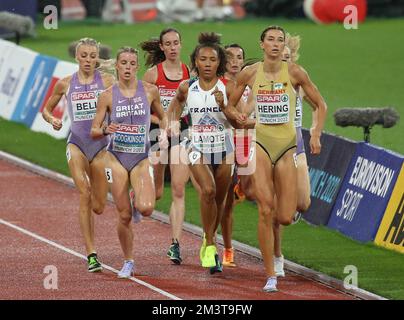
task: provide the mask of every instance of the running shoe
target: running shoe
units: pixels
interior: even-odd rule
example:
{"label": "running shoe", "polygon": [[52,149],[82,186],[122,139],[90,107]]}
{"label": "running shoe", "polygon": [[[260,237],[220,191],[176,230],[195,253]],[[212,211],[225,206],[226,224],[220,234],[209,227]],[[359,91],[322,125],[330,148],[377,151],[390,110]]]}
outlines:
{"label": "running shoe", "polygon": [[206,246],[205,253],[205,254],[202,260],[202,266],[208,268],[214,267],[217,265],[216,260],[217,250],[215,245],[208,245],[210,246]]}
{"label": "running shoe", "polygon": [[278,290],[276,286],[277,286],[277,280],[276,276],[272,276],[274,277],[268,277],[267,282],[263,289],[263,291],[268,292],[277,292]]}
{"label": "running shoe", "polygon": [[215,261],[216,265],[210,268],[210,274],[215,274],[213,273],[221,272],[223,271],[223,267],[220,261],[219,255],[216,252],[215,257]]}
{"label": "running shoe", "polygon": [[133,188],[130,192],[130,201],[131,205],[132,213],[133,222],[135,223],[139,223],[142,219],[143,215],[142,217],[141,213],[136,209],[135,204],[135,194]]}
{"label": "running shoe", "polygon": [[118,273],[118,278],[124,279],[129,278],[134,274],[134,261],[132,260],[125,260],[122,268]]}
{"label": "running shoe", "polygon": [[234,250],[235,249],[231,248],[230,249],[224,248],[223,255],[223,263],[222,261],[223,266],[228,267],[236,267],[236,265],[234,262]]}
{"label": "running shoe", "polygon": [[297,210],[294,216],[292,221],[292,225],[298,223],[300,220],[302,216],[302,213],[298,211]]}
{"label": "running shoe", "polygon": [[206,247],[206,236],[204,232],[203,236],[202,247],[201,245],[200,252],[200,260],[202,264],[203,260],[203,259],[205,255]]}
{"label": "running shoe", "polygon": [[241,187],[240,180],[238,180],[234,187],[234,203],[237,204],[245,200],[245,195],[242,190]]}
{"label": "running shoe", "polygon": [[180,246],[178,241],[173,241],[167,253],[167,255],[173,263],[178,265],[181,264],[182,260],[182,259],[180,255]]}
{"label": "running shoe", "polygon": [[285,277],[284,266],[284,256],[282,255],[279,257],[275,257],[274,255],[274,267],[275,275],[281,277]]}
{"label": "running shoe", "polygon": [[97,255],[96,253],[92,253],[87,257],[88,261],[88,272],[98,272],[102,271],[102,266],[100,262],[99,263]]}

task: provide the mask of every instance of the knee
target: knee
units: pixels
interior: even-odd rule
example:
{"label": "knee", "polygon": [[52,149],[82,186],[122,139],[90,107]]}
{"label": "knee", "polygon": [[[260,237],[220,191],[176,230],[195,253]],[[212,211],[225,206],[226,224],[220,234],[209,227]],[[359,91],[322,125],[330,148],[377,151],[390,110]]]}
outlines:
{"label": "knee", "polygon": [[280,216],[282,217],[278,217],[278,220],[279,224],[280,224],[284,226],[288,226],[288,225],[292,224],[293,220],[293,215],[292,217],[288,217]]}
{"label": "knee", "polygon": [[103,213],[106,203],[106,201],[105,200],[99,201],[93,199],[92,202],[92,209],[95,214],[99,215]]}
{"label": "knee", "polygon": [[311,200],[310,197],[308,197],[303,200],[298,202],[297,211],[302,212],[303,212],[307,211],[311,204]]}
{"label": "knee", "polygon": [[172,189],[172,194],[173,198],[179,199],[183,199],[185,196],[185,188],[183,184],[177,183],[173,183],[171,187]]}
{"label": "knee", "polygon": [[273,213],[272,215],[274,209],[273,205],[270,203],[266,203],[268,204],[261,205],[261,207],[259,211],[259,218],[260,220],[265,222],[266,223],[270,223],[274,222],[272,220]]}
{"label": "knee", "polygon": [[89,204],[90,204],[91,200],[91,190],[89,186],[88,186],[79,190],[80,196],[80,200],[85,202]]}
{"label": "knee", "polygon": [[122,211],[124,212],[119,212],[119,223],[123,225],[128,226],[130,224],[131,220],[131,213],[126,211]]}
{"label": "knee", "polygon": [[149,205],[140,205],[137,209],[141,214],[142,216],[147,217],[151,216],[154,210],[153,206]]}
{"label": "knee", "polygon": [[201,198],[206,201],[211,202],[215,201],[216,191],[216,190],[215,186],[211,185],[209,186],[203,186],[201,192]]}

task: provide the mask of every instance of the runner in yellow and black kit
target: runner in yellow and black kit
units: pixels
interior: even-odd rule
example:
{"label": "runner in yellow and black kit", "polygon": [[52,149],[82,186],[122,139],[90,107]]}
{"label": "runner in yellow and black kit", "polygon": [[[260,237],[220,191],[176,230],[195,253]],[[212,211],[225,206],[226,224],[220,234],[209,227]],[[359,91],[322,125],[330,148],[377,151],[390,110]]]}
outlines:
{"label": "runner in yellow and black kit", "polygon": [[[297,198],[297,173],[295,159],[296,133],[294,125],[294,118],[296,102],[295,90],[299,87],[303,89],[317,111],[318,120],[310,130],[311,137],[310,142],[311,153],[318,154],[321,149],[320,138],[326,117],[326,105],[320,93],[303,68],[295,63],[286,63],[282,61],[285,44],[285,32],[280,26],[270,26],[263,31],[260,38],[260,46],[264,54],[263,62],[258,62],[242,70],[237,77],[235,86],[227,88],[229,99],[227,106],[221,106],[223,111],[230,122],[237,128],[256,128],[256,138],[249,161],[256,164],[254,172],[248,176],[240,176],[242,188],[248,198],[256,200],[259,214],[258,229],[258,238],[267,276],[267,282],[263,289],[267,292],[277,291],[277,281],[274,270],[273,253],[273,247],[274,243],[272,225],[273,217],[283,225],[287,225],[291,223],[296,210]],[[248,119],[246,114],[239,113],[235,107],[247,86],[252,89],[256,104],[255,108],[257,119]],[[275,193],[277,201],[275,217]]]}

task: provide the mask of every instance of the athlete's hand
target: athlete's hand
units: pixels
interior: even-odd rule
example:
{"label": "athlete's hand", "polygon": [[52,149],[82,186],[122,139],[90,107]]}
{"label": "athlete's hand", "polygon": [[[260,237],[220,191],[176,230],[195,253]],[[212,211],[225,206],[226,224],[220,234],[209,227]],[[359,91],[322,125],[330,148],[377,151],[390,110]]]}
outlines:
{"label": "athlete's hand", "polygon": [[119,124],[115,123],[110,123],[109,125],[103,128],[103,134],[106,135],[111,134],[115,132],[119,129]]}
{"label": "athlete's hand", "polygon": [[247,123],[248,118],[246,114],[245,113],[241,113],[239,111],[236,116],[236,120],[237,124],[239,124],[241,128],[245,128],[244,127]]}
{"label": "athlete's hand", "polygon": [[52,117],[50,123],[52,125],[53,129],[58,131],[62,128],[63,124],[61,120],[56,118]]}
{"label": "athlete's hand", "polygon": [[311,128],[310,131],[310,136],[311,134],[310,141],[310,148],[311,154],[317,155],[320,154],[321,150],[320,134],[319,136],[319,134],[315,132],[313,128]]}
{"label": "athlete's hand", "polygon": [[223,109],[225,108],[224,103],[224,97],[223,92],[219,90],[217,86],[216,86],[214,91],[211,94],[215,96],[215,98],[216,102],[221,109]]}
{"label": "athlete's hand", "polygon": [[170,121],[169,125],[167,129],[167,135],[171,137],[175,136],[179,136],[180,134],[180,122],[178,121]]}
{"label": "athlete's hand", "polygon": [[162,150],[168,149],[169,145],[169,144],[167,136],[167,131],[162,129],[160,129],[160,135],[158,137],[159,145]]}

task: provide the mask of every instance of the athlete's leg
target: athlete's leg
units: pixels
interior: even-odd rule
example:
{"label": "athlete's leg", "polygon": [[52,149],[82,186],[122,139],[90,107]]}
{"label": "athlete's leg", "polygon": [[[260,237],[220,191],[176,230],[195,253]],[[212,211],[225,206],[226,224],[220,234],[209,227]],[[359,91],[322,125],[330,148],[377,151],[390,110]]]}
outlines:
{"label": "athlete's leg", "polygon": [[132,228],[130,223],[132,218],[130,200],[128,192],[129,178],[128,172],[115,157],[108,151],[106,156],[107,160],[107,167],[111,169],[112,182],[111,187],[111,191],[116,207],[118,214],[118,219],[117,230],[119,239],[125,260],[133,260],[133,235]]}
{"label": "athlete's leg", "polygon": [[283,225],[288,225],[292,223],[294,215],[296,211],[297,201],[297,172],[295,162],[293,156],[295,152],[295,147],[289,150],[279,159],[274,167],[274,173],[275,191],[277,198],[276,216],[279,223]]}
{"label": "athlete's leg", "polygon": [[106,178],[105,168],[106,160],[106,150],[101,150],[96,156],[90,163],[90,169],[91,191],[91,198],[92,210],[97,214],[102,214],[104,210],[106,202],[108,190],[108,182]]}
{"label": "athlete's leg", "polygon": [[201,219],[206,239],[206,245],[214,245],[215,227],[217,216],[217,207],[215,199],[216,195],[216,187],[213,174],[211,169],[205,164],[198,163],[189,166],[194,178],[201,189],[200,196],[200,205]]}
{"label": "athlete's leg", "polygon": [[168,163],[164,161],[166,157],[166,151],[163,155],[160,151],[155,151],[150,153],[150,161],[153,165],[154,183],[155,188],[156,192],[156,200],[160,200],[163,195],[164,189],[164,175],[166,168],[166,163]]}
{"label": "athlete's leg", "polygon": [[232,182],[229,186],[226,198],[223,214],[221,221],[221,230],[224,243],[224,249],[228,249],[232,248],[232,244],[231,239],[232,241],[233,219],[234,196],[234,185]]}
{"label": "athlete's leg", "polygon": [[72,144],[67,144],[67,153],[71,155],[68,158],[68,164],[71,175],[76,186],[79,192],[79,216],[80,228],[84,239],[87,255],[95,252],[94,243],[94,219],[91,208],[91,188],[89,176],[90,172],[88,160],[78,147]]}
{"label": "athlete's leg", "polygon": [[172,231],[172,238],[179,241],[181,236],[182,227],[184,219],[185,211],[185,188],[186,184],[190,177],[189,168],[187,164],[180,160],[177,156],[182,154],[186,155],[186,151],[181,145],[176,145],[171,148],[171,160],[172,164],[170,164],[171,179],[171,183],[172,201],[169,214]]}
{"label": "athlete's leg", "polygon": [[156,198],[155,195],[155,189],[152,168],[148,158],[146,158],[138,163],[130,172],[130,181],[136,195],[141,195],[136,197],[135,198],[135,206],[140,213],[144,216],[150,216],[153,212],[155,205]]}
{"label": "athlete's leg", "polygon": [[[217,206],[217,215],[215,225],[215,232],[216,232],[220,222],[221,222],[223,215],[225,205],[226,197],[227,196],[229,187],[231,183],[231,175],[233,166],[224,159],[222,164],[219,165],[214,174],[216,189],[216,194],[215,199]],[[229,159],[235,158],[233,154],[228,156]]]}
{"label": "athlete's leg", "polygon": [[305,153],[301,153],[297,155],[297,190],[298,194],[297,203],[297,211],[302,212],[306,211],[309,207],[311,203],[310,194],[310,181],[308,171],[307,159]]}
{"label": "athlete's leg", "polygon": [[274,197],[275,191],[273,182],[274,174],[271,160],[262,148],[256,144],[256,150],[254,154],[256,158],[256,171],[250,176],[251,184],[251,192],[255,194],[255,198],[258,206],[258,211],[259,215],[258,220],[258,238],[261,252],[263,259],[266,272],[268,277],[271,277],[275,275],[273,257],[273,232],[272,227],[274,211]]}

